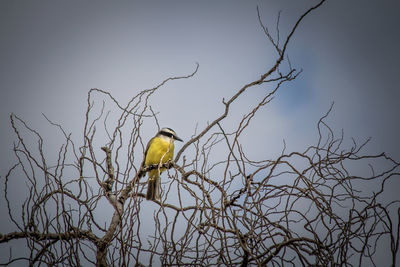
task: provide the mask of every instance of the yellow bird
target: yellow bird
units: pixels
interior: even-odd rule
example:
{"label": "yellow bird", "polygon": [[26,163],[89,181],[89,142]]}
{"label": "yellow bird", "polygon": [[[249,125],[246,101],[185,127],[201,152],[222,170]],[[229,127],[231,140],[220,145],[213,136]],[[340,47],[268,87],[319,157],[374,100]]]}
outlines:
{"label": "yellow bird", "polygon": [[149,142],[146,149],[145,156],[145,166],[150,166],[155,164],[159,164],[159,167],[148,172],[148,186],[146,196],[146,200],[160,200],[160,177],[161,173],[166,169],[164,168],[160,168],[160,165],[168,161],[173,159],[174,151],[174,140],[182,141],[171,128],[162,128]]}

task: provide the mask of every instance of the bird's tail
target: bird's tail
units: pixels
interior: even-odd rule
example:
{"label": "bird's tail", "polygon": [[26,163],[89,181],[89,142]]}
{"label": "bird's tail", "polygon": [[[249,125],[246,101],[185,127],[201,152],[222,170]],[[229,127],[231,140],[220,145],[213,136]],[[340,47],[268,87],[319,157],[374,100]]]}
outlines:
{"label": "bird's tail", "polygon": [[159,170],[153,170],[149,172],[148,185],[146,196],[146,199],[149,200],[160,200],[160,177],[158,171]]}

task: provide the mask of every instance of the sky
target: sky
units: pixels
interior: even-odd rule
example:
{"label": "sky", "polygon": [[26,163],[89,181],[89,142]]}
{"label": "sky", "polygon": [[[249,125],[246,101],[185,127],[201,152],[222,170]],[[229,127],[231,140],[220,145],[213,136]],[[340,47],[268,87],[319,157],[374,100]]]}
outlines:
{"label": "sky", "polygon": [[[60,1],[56,3],[49,1],[1,1],[0,33],[2,40],[0,47],[1,122],[6,126],[11,111],[35,125],[44,123],[43,112],[75,133],[80,126],[78,118],[82,118],[88,89],[95,87],[110,91],[116,98],[122,101],[142,89],[151,88],[166,77],[191,73],[197,61],[200,65],[199,73],[191,80],[173,84],[158,95],[160,100],[167,94],[173,96],[174,104],[162,100],[157,105],[162,124],[173,127],[182,136],[190,136],[196,123],[203,124],[215,117],[215,111],[221,111],[221,98],[229,96],[242,85],[257,78],[272,63],[275,56],[257,21],[256,6],[260,7],[263,22],[274,29],[277,13],[281,9],[281,33],[285,32],[301,12],[311,5],[313,1],[217,1],[212,4],[202,1],[137,2],[133,1],[111,4],[106,1]],[[397,63],[400,58],[398,51],[399,38],[396,30],[399,20],[396,11],[399,4],[394,1],[329,1],[305,20],[295,35],[288,52],[294,67],[303,69],[302,75],[280,93],[267,112],[270,134],[290,139],[291,132],[296,131],[306,138],[313,129],[302,125],[315,125],[316,120],[335,102],[331,118],[337,129],[343,128],[348,136],[362,138],[373,137],[372,145],[376,151],[386,151],[393,155],[399,152],[397,138],[400,133],[397,117],[400,108],[397,102],[400,94],[396,87],[399,79]],[[10,127],[3,127],[0,145],[3,150],[9,150],[13,139]],[[204,108],[204,104],[211,104],[216,109]],[[297,134],[293,144],[299,143]]]}
{"label": "sky", "polygon": [[[198,73],[191,79],[169,83],[156,94],[152,104],[156,111],[161,125],[173,128],[186,141],[194,132],[196,125],[201,129],[223,111],[222,99],[230,97],[243,85],[256,79],[275,62],[276,55],[259,25],[256,9],[258,5],[262,21],[274,32],[278,12],[281,11],[280,32],[284,36],[301,13],[317,2],[312,0],[296,1],[283,0],[255,1],[122,1],[117,3],[109,1],[52,1],[48,0],[28,1],[2,0],[0,4],[0,109],[1,137],[0,176],[4,175],[13,162],[11,155],[12,144],[15,139],[9,121],[9,113],[15,113],[46,136],[47,128],[43,113],[75,136],[81,136],[88,89],[95,88],[106,90],[123,103],[141,90],[153,87],[168,77],[190,74],[199,63]],[[399,87],[400,37],[398,33],[400,2],[392,0],[370,1],[329,0],[304,20],[289,45],[288,54],[293,67],[304,70],[298,78],[280,90],[274,100],[261,111],[247,133],[248,149],[255,156],[267,154],[272,156],[280,153],[284,138],[289,150],[301,150],[316,142],[316,123],[334,101],[334,108],[327,120],[337,134],[344,128],[346,141],[353,137],[361,142],[372,136],[367,151],[378,154],[384,151],[400,161]],[[249,104],[259,93],[255,90],[245,95],[239,104],[233,106],[233,113]],[[259,149],[255,141],[259,138],[267,138],[271,141],[267,151]],[[155,125],[148,125],[145,134],[152,138],[156,130]],[[48,135],[50,147],[58,142]]]}

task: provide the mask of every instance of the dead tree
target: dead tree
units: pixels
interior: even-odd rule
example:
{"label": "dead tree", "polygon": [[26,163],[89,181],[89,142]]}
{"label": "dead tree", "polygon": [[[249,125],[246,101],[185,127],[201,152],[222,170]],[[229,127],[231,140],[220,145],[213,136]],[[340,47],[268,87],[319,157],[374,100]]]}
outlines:
{"label": "dead tree", "polygon": [[[168,82],[189,78],[196,74],[198,66],[190,75],[168,78],[155,87],[140,92],[123,105],[108,92],[98,89],[89,90],[82,136],[77,141],[59,125],[46,118],[51,126],[60,133],[64,141],[57,150],[46,151],[46,140],[23,120],[14,114],[9,117],[16,136],[14,151],[16,162],[1,179],[3,184],[3,197],[8,209],[8,217],[16,231],[0,234],[1,265],[24,262],[31,266],[45,264],[52,266],[145,266],[152,265],[207,266],[211,265],[244,266],[359,266],[366,264],[378,264],[382,247],[386,248],[384,257],[394,265],[398,262],[400,205],[398,200],[387,199],[384,188],[399,178],[399,163],[385,154],[374,155],[364,154],[363,150],[368,142],[344,146],[343,134],[336,136],[325,120],[329,113],[322,117],[316,127],[319,137],[314,144],[299,152],[288,150],[284,145],[281,154],[275,159],[262,158],[252,159],[241,140],[257,112],[271,101],[280,88],[297,77],[301,71],[292,68],[286,56],[288,45],[298,26],[306,16],[323,4],[323,0],[300,17],[282,43],[273,38],[258,16],[262,28],[274,47],[277,57],[272,66],[257,79],[240,88],[230,97],[222,101],[224,111],[202,129],[194,131],[193,135],[176,154],[175,160],[164,165],[170,169],[163,176],[162,201],[145,201],[146,184],[143,177],[152,166],[142,168],[143,152],[148,138],[142,136],[143,125],[158,124],[157,115],[151,107],[152,96]],[[269,88],[254,106],[244,108],[242,119],[234,126],[224,124],[230,113],[231,105],[247,91],[262,86]],[[16,188],[23,193],[15,196]],[[21,183],[25,186],[25,192],[20,189]]]}

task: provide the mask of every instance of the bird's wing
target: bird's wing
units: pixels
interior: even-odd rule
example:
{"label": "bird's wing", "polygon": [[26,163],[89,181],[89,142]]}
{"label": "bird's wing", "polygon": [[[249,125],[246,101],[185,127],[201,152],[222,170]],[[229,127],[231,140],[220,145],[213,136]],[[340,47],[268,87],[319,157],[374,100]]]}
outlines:
{"label": "bird's wing", "polygon": [[153,137],[147,144],[145,151],[144,156],[142,163],[142,169],[145,165],[145,162],[148,150],[151,144],[154,140],[155,137]]}

